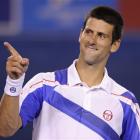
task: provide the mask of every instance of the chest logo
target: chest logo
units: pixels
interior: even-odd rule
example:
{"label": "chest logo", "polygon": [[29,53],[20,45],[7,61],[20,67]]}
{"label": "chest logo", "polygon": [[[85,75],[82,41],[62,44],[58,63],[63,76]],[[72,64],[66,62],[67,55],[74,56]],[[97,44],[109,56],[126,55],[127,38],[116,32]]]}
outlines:
{"label": "chest logo", "polygon": [[105,110],[103,113],[103,118],[108,121],[110,121],[113,117],[113,115],[111,111],[109,110]]}

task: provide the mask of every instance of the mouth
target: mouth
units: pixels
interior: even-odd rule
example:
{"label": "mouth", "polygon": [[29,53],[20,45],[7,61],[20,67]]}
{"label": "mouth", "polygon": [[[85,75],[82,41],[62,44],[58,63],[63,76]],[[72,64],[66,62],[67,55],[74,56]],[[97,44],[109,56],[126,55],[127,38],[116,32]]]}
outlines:
{"label": "mouth", "polygon": [[98,50],[96,46],[94,45],[90,45],[86,47],[93,50],[97,50],[96,51]]}

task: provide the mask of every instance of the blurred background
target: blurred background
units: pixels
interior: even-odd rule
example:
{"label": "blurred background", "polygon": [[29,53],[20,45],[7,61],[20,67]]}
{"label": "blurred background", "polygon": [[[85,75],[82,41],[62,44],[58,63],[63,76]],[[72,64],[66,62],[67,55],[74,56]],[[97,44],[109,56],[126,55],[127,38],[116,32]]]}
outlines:
{"label": "blurred background", "polygon": [[[87,12],[92,8],[96,6],[103,5],[111,6],[119,11],[122,15],[125,21],[125,27],[123,40],[120,49],[118,53],[112,55],[110,60],[107,66],[111,77],[134,93],[140,104],[140,86],[139,84],[140,74],[140,20],[139,16],[140,10],[139,6],[140,2],[139,0],[132,1],[132,0],[123,1],[125,0],[1,0],[0,3],[0,98],[2,95],[6,79],[5,64],[6,60],[9,55],[7,51],[3,46],[3,41],[8,41],[20,52],[22,56],[30,59],[30,65],[26,77],[25,82],[29,80],[32,76],[40,72],[52,71],[58,69],[64,68],[70,65],[74,59],[78,57],[79,49],[79,45],[78,41],[79,33],[83,23],[84,18]],[[19,131],[16,135],[5,139],[8,140],[31,140],[32,128],[32,124],[30,124],[24,129]],[[0,138],[0,140],[4,140],[4,138]]]}

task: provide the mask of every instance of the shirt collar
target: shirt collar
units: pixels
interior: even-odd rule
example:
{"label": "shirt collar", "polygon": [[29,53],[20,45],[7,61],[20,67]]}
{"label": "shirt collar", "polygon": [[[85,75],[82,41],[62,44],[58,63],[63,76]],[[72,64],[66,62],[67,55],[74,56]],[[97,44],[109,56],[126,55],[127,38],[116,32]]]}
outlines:
{"label": "shirt collar", "polygon": [[70,65],[69,69],[68,67],[68,84],[73,86],[74,85],[81,83],[82,83],[80,79],[79,75],[75,66],[77,60],[73,60],[75,61],[71,64],[73,65]]}
{"label": "shirt collar", "polygon": [[[79,75],[75,66],[75,64],[77,60],[73,60],[75,61],[69,66],[68,71],[68,84],[72,86],[82,83],[83,83],[80,79]],[[111,89],[112,85],[111,83],[111,79],[108,74],[107,70],[105,67],[105,71],[103,79],[99,85],[91,87],[91,89],[94,88],[95,89],[96,88],[100,89],[99,88],[104,90],[109,93],[111,93]]]}

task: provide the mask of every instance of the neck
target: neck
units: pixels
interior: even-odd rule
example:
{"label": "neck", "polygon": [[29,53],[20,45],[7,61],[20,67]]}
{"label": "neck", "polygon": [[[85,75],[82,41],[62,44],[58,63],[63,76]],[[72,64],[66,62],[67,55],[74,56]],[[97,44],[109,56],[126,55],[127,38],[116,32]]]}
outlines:
{"label": "neck", "polygon": [[79,59],[76,64],[76,68],[78,72],[80,78],[82,82],[85,82],[89,87],[98,85],[99,84],[100,84],[103,78],[104,74],[104,66],[100,65],[95,65],[97,64],[91,65],[89,65],[85,63],[82,63]]}

